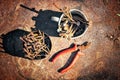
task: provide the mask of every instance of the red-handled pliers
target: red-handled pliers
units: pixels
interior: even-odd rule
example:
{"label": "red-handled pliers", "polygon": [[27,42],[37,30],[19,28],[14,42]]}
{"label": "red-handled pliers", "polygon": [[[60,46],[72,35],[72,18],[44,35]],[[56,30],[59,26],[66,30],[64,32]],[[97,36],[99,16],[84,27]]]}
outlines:
{"label": "red-handled pliers", "polygon": [[60,56],[66,54],[66,53],[70,53],[76,51],[77,52],[69,65],[65,68],[59,70],[60,73],[63,73],[67,71],[72,68],[72,67],[75,63],[77,59],[78,59],[80,55],[84,55],[83,54],[80,50],[83,50],[87,48],[90,44],[91,43],[86,42],[81,45],[74,44],[73,47],[63,50],[56,54],[50,61],[53,62]]}

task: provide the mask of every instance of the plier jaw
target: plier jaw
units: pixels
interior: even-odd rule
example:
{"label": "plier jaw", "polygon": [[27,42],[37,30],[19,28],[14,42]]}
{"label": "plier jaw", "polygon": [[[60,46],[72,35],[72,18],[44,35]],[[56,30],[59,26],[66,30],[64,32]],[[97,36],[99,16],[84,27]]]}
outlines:
{"label": "plier jaw", "polygon": [[84,54],[80,51],[83,50],[89,47],[91,43],[89,42],[90,43],[86,42],[85,42],[81,45],[73,44],[73,47],[68,48],[61,51],[54,55],[50,60],[51,62],[55,62],[55,61],[58,57],[63,55],[67,53],[71,53],[75,51],[76,51],[76,53],[73,58],[71,62],[67,67],[59,69],[58,72],[62,73],[66,72],[70,69],[72,68],[72,67],[75,63],[81,54],[82,55]]}
{"label": "plier jaw", "polygon": [[80,50],[84,50],[88,48],[91,44],[91,42],[86,42],[88,41],[85,42],[81,45],[77,45],[77,48]]}

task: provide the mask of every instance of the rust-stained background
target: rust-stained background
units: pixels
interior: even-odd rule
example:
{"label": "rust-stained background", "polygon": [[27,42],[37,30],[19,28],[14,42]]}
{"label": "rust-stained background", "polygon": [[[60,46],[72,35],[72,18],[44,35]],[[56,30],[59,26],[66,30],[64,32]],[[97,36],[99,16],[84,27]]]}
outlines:
{"label": "rust-stained background", "polygon": [[[0,45],[0,80],[67,80],[100,80],[120,80],[120,17],[116,14],[120,13],[120,0],[0,0],[0,34],[6,34],[6,33],[19,28],[29,28],[31,27],[39,29],[45,32],[49,35],[52,42],[52,49],[50,54],[45,59],[41,60],[30,60],[18,57],[12,56],[7,53],[6,54],[2,48],[2,44],[1,44]],[[87,32],[81,37],[74,40],[69,41],[65,39],[58,37],[56,31],[57,27],[57,23],[56,23],[50,20],[52,16],[56,16],[60,17],[61,13],[54,5],[53,7],[53,3],[57,4],[60,8],[67,7],[73,9],[71,8],[76,8],[81,10],[87,17],[90,22],[90,25]],[[56,62],[54,63],[49,62],[50,57],[55,53],[61,50],[70,46],[70,44],[74,42],[78,44],[82,44],[84,41],[88,41],[92,43],[90,47],[82,52],[86,54],[85,55],[80,57],[75,64],[72,69],[67,72],[63,74],[58,73],[57,70],[65,64],[70,55],[71,54],[67,54],[58,58]],[[31,11],[20,6],[21,4],[32,9],[34,11]],[[35,9],[38,12],[34,12]],[[3,39],[0,39],[1,43]],[[41,9],[43,10],[41,13]]]}

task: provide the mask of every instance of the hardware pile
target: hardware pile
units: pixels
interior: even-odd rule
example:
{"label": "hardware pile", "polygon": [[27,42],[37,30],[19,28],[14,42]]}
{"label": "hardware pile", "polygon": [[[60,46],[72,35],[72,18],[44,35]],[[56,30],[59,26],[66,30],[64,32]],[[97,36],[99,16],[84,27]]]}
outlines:
{"label": "hardware pile", "polygon": [[62,12],[63,12],[63,17],[61,18],[61,22],[59,26],[58,27],[57,31],[59,34],[59,36],[65,38],[69,40],[74,36],[75,36],[75,34],[78,30],[78,26],[80,26],[82,21],[83,25],[84,24],[88,25],[88,21],[85,20],[80,17],[79,16],[79,20],[75,20],[74,17],[70,11],[71,10],[67,7],[62,8],[64,9],[59,8],[54,2],[53,4],[54,6]]}
{"label": "hardware pile", "polygon": [[70,12],[70,9],[67,7],[62,8],[64,9],[60,9],[55,3],[54,6],[60,10],[62,13],[63,11],[64,17],[63,16],[62,21],[63,23],[59,26],[58,27],[57,31],[59,34],[59,36],[65,38],[69,40],[71,39],[71,36],[72,38],[75,32],[76,32],[77,28],[73,29],[73,24],[75,24],[77,23],[73,20],[72,15]]}
{"label": "hardware pile", "polygon": [[44,55],[44,58],[47,53],[48,55],[50,51],[48,47],[46,46],[45,41],[45,34],[39,30],[37,31],[33,31],[29,33],[29,34],[19,38],[23,41],[24,46],[23,44],[24,47],[25,48],[23,48],[26,54],[25,53],[25,57],[29,58],[30,59],[36,59],[37,57],[41,57],[41,59]]}
{"label": "hardware pile", "polygon": [[62,19],[62,23],[63,22],[58,28],[59,36],[60,36],[69,40],[70,38],[71,40],[71,36],[72,38],[75,32],[76,32],[77,28],[73,28],[73,24],[76,23],[73,19],[71,13],[69,12],[70,10],[66,7],[62,10],[64,14],[64,15]]}

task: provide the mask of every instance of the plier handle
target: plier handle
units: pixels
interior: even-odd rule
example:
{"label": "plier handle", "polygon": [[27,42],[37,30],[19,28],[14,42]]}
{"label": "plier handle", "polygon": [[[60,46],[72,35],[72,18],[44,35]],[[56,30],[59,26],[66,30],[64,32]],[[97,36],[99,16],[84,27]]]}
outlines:
{"label": "plier handle", "polygon": [[67,53],[70,53],[76,51],[76,53],[70,64],[65,68],[64,69],[60,69],[58,72],[63,73],[67,71],[72,68],[72,67],[75,63],[81,54],[82,55],[84,54],[79,50],[83,50],[87,48],[90,44],[91,43],[86,42],[81,45],[74,44],[73,47],[71,47],[61,51],[54,56],[50,61],[52,62],[56,62],[55,61],[58,57]]}

